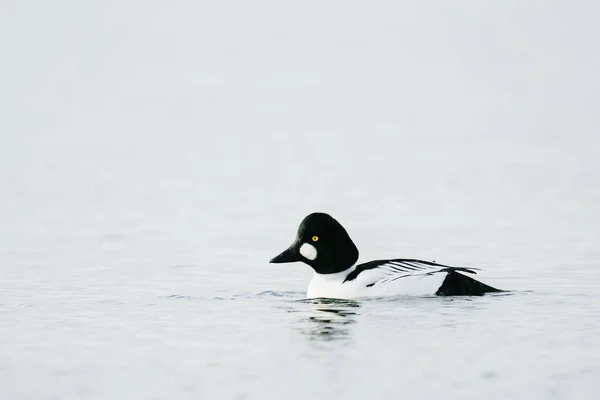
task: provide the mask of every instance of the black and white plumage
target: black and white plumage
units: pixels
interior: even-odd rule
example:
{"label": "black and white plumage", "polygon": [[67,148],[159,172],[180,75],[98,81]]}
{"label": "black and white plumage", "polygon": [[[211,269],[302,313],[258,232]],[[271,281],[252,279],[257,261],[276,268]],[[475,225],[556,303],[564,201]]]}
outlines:
{"label": "black and white plumage", "polygon": [[301,261],[314,268],[314,274],[307,292],[309,298],[323,297],[344,299],[362,297],[397,295],[438,295],[442,296],[465,295],[482,295],[486,293],[502,291],[477,281],[466,274],[476,274],[476,269],[470,268],[453,267],[433,262],[411,259],[400,259],[378,260],[356,265],[358,258],[358,250],[341,224],[328,214],[320,213],[312,213],[301,222],[295,242],[286,250],[270,261],[274,263],[283,263]]}

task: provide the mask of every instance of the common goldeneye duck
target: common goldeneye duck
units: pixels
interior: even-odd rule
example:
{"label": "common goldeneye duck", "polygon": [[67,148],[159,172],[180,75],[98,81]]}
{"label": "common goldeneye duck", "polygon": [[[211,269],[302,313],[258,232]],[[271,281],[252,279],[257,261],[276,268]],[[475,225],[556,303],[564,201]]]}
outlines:
{"label": "common goldeneye duck", "polygon": [[314,273],[307,292],[307,298],[330,298],[347,299],[361,297],[397,295],[436,295],[440,296],[471,295],[482,295],[486,293],[503,291],[482,283],[466,275],[477,273],[471,268],[453,267],[432,262],[412,259],[395,259],[377,260],[357,265],[359,251],[342,225],[330,215],[323,213],[313,213],[304,218],[299,227],[296,239],[290,247],[274,258],[269,262],[276,263],[303,262],[313,268]]}

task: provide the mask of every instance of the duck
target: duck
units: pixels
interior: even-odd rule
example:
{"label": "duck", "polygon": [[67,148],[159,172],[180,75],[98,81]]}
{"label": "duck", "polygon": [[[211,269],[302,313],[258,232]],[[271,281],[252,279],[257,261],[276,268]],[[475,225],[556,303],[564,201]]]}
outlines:
{"label": "duck", "polygon": [[307,290],[307,298],[353,299],[364,297],[406,296],[480,296],[490,293],[496,293],[504,291],[485,284],[469,276],[477,274],[477,268],[454,267],[434,262],[415,259],[380,259],[358,264],[359,251],[346,230],[337,220],[327,213],[315,212],[305,217],[299,225],[295,239],[289,247],[269,261],[274,264],[301,262],[313,268],[313,275]]}

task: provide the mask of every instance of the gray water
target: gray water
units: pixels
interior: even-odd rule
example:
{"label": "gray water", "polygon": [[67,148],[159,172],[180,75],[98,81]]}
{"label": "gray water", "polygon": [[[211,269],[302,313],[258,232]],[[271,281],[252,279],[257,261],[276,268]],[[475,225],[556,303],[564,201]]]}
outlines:
{"label": "gray water", "polygon": [[[430,399],[595,399],[600,388],[599,158],[600,98],[597,4],[593,2],[432,2],[402,5],[391,1],[219,2],[65,1],[3,2],[0,14],[0,399]],[[509,294],[474,298],[392,298],[346,302],[302,300],[312,273],[304,264],[269,265],[267,261],[291,243],[300,220],[311,211],[328,211],[346,227],[361,251],[361,260],[389,257],[417,258],[482,269],[479,280],[513,292]]]}

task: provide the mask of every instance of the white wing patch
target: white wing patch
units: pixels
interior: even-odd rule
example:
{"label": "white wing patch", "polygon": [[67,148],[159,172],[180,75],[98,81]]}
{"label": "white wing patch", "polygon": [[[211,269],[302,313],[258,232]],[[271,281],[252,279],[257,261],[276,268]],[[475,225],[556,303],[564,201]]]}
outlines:
{"label": "white wing patch", "polygon": [[374,268],[362,270],[356,277],[359,282],[364,283],[366,287],[371,287],[385,285],[406,278],[410,278],[423,277],[435,274],[444,273],[444,277],[447,270],[439,266],[428,265],[415,262],[401,261],[390,260],[378,265]]}

